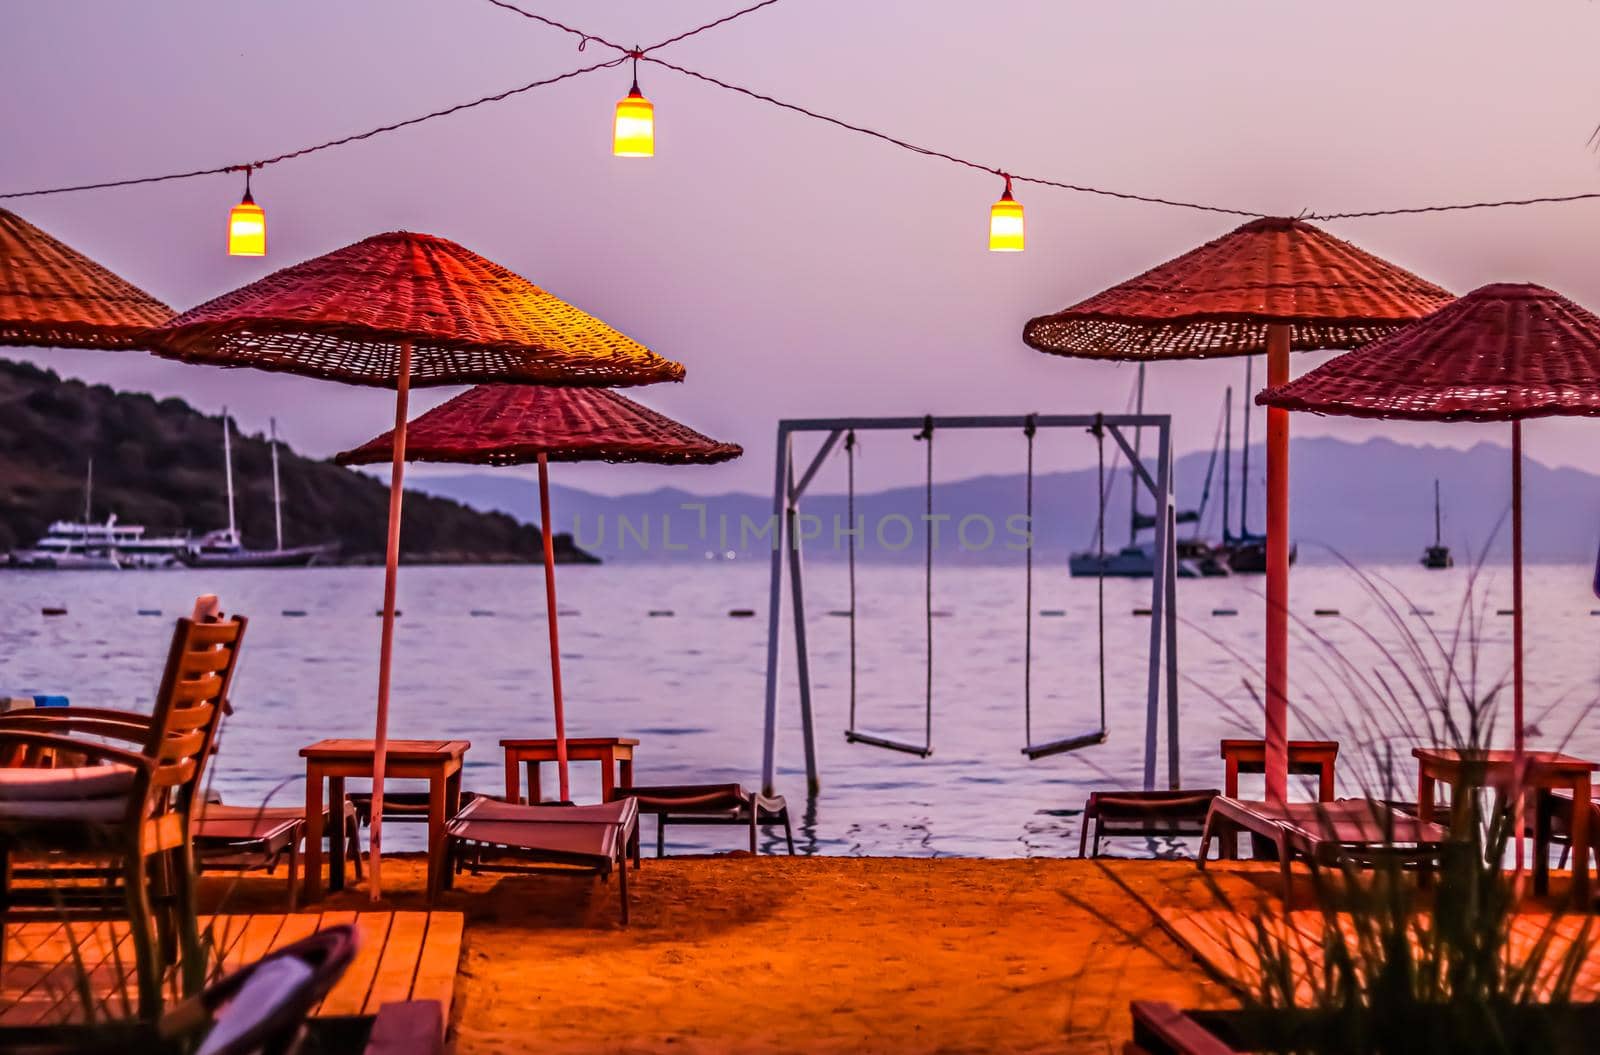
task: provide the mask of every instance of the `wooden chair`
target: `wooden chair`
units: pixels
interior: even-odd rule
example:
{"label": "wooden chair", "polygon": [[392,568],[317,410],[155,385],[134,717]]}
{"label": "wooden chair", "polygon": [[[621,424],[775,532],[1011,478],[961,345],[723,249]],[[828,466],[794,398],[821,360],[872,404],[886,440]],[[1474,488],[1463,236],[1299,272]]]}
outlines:
{"label": "wooden chair", "polygon": [[[64,914],[129,919],[136,963],[141,1018],[154,1018],[160,1006],[157,936],[165,953],[180,953],[187,978],[198,981],[201,971],[194,886],[195,864],[190,822],[234,672],[247,621],[240,617],[214,624],[178,619],[153,712],[145,724],[86,714],[41,719],[23,714],[0,719],[0,755],[10,748],[45,748],[85,759],[88,765],[48,769],[0,768],[0,922],[16,919],[58,919]],[[14,865],[20,858],[43,868],[38,882],[20,886]],[[104,875],[108,860],[121,887],[83,878]],[[109,745],[106,739],[138,743],[139,750]],[[163,914],[153,921],[158,901]]]}

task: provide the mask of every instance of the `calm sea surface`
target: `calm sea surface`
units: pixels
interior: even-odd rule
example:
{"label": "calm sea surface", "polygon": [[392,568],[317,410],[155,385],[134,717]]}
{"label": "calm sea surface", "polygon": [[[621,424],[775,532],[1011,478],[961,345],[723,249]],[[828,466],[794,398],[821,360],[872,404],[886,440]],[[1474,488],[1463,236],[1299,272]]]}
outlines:
{"label": "calm sea surface", "polygon": [[[804,852],[827,854],[1020,856],[1075,854],[1081,802],[1093,786],[1138,786],[1142,777],[1149,620],[1132,612],[1149,604],[1149,582],[1106,582],[1107,743],[1031,763],[1022,754],[1023,608],[1020,570],[954,567],[935,571],[935,681],[934,756],[927,760],[844,743],[849,687],[847,620],[827,614],[849,605],[842,566],[819,562],[808,567],[807,591],[822,789],[808,809],[787,623],[779,785],[805,819],[797,836]],[[202,591],[252,619],[214,783],[229,802],[299,802],[304,790],[298,748],[324,736],[371,736],[382,569],[333,568],[282,571],[0,572],[0,694],[66,693],[75,703],[148,709],[172,623]],[[636,735],[639,782],[760,781],[767,567],[746,562],[684,566],[617,565],[560,569],[563,663],[570,735]],[[402,568],[391,735],[470,739],[466,786],[496,793],[501,786],[500,737],[550,735],[547,644],[538,568]],[[1392,583],[1392,614],[1348,568],[1305,565],[1293,573],[1295,695],[1304,711],[1293,732],[1336,736],[1346,745],[1341,778],[1352,791],[1385,743],[1394,747],[1401,780],[1410,783],[1409,746],[1428,737],[1422,706],[1403,697],[1430,667],[1438,676],[1467,592],[1468,571],[1369,566],[1366,577]],[[1254,733],[1263,614],[1259,577],[1179,583],[1182,776],[1187,786],[1220,784],[1219,737]],[[1542,566],[1528,570],[1529,743],[1600,757],[1600,721],[1588,720],[1600,670],[1600,622],[1588,567]],[[923,675],[922,579],[916,568],[860,569],[858,702],[861,727],[914,741],[921,738]],[[1094,582],[1038,573],[1034,609],[1065,612],[1034,619],[1034,740],[1043,741],[1093,730],[1099,710]],[[1478,627],[1460,632],[1455,670],[1486,687],[1509,669],[1509,570],[1487,568],[1474,589]],[[684,830],[673,837],[678,849],[737,848],[741,837],[728,829]],[[599,785],[592,766],[574,766],[574,797],[593,802]],[[396,850],[417,844],[417,828],[397,825],[389,842]],[[1125,852],[1164,853],[1162,845],[1127,845]],[[42,617],[43,606],[65,606],[67,616]],[[756,618],[729,618],[736,608],[756,609]]]}

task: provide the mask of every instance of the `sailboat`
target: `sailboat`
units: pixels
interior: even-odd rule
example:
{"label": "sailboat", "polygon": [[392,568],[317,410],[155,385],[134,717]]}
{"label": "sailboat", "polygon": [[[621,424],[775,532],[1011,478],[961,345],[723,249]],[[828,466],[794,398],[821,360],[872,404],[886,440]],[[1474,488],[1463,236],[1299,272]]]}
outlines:
{"label": "sailboat", "polygon": [[1449,547],[1442,543],[1442,522],[1439,479],[1435,479],[1434,491],[1435,537],[1434,543],[1426,548],[1420,562],[1423,567],[1430,569],[1445,569],[1453,567],[1454,562]]}
{"label": "sailboat", "polygon": [[231,453],[231,416],[223,408],[223,441],[228,518],[228,527],[208,532],[195,541],[184,558],[185,562],[195,567],[265,567],[308,566],[338,549],[334,544],[323,544],[286,548],[283,544],[283,534],[278,449],[274,419],[269,419],[270,442],[276,537],[276,548],[269,550],[252,550],[245,547],[237,527]]}
{"label": "sailboat", "polygon": [[[1140,514],[1137,503],[1140,481],[1130,465],[1130,529],[1128,544],[1115,551],[1102,554],[1097,548],[1074,553],[1069,556],[1069,574],[1074,578],[1091,577],[1149,578],[1154,575],[1157,555],[1154,544],[1139,541],[1139,531],[1156,526],[1156,516]],[[1197,578],[1202,574],[1195,561],[1179,552],[1175,572],[1179,578]],[[1136,383],[1135,414],[1143,414],[1146,364],[1140,363]],[[1189,523],[1198,521],[1198,513],[1183,510],[1176,515],[1177,523]],[[1140,446],[1139,430],[1135,429],[1134,456],[1138,457]],[[1105,496],[1100,494],[1097,498],[1103,510]]]}
{"label": "sailboat", "polygon": [[[1224,542],[1229,566],[1234,573],[1264,573],[1266,569],[1266,535],[1251,533],[1248,528],[1248,512],[1250,439],[1253,357],[1246,356],[1246,379],[1244,395],[1244,412],[1240,483],[1239,530],[1238,536],[1229,536],[1225,517]],[[1298,546],[1291,540],[1288,559],[1291,565],[1297,561]]]}

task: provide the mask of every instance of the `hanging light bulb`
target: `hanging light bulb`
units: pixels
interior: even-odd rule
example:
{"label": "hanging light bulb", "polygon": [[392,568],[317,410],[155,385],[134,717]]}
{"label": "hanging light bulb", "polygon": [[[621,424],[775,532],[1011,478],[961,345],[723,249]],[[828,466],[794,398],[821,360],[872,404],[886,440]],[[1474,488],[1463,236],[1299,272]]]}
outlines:
{"label": "hanging light bulb", "polygon": [[613,152],[616,157],[652,157],[654,153],[654,127],[653,104],[640,93],[637,80],[637,63],[640,52],[635,52],[633,56],[634,63],[633,80],[629,94],[616,104],[614,121]]}
{"label": "hanging light bulb", "polygon": [[264,210],[254,202],[250,188],[250,168],[246,167],[246,186],[243,200],[230,211],[228,234],[228,254],[234,256],[264,256],[266,252],[266,228]]}
{"label": "hanging light bulb", "polygon": [[995,252],[1021,252],[1025,247],[1023,206],[1013,198],[1011,188],[1011,177],[1006,174],[1004,192],[999,200],[992,205],[990,214],[989,249]]}

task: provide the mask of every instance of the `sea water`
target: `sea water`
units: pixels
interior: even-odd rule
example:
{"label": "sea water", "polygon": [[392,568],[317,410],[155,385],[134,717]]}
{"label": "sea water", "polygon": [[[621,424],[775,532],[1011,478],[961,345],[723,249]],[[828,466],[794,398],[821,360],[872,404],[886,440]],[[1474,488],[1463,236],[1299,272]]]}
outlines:
{"label": "sea water", "polygon": [[[1032,762],[1024,758],[1024,606],[1021,568],[935,568],[933,587],[933,755],[928,760],[845,742],[850,696],[849,619],[844,567],[820,560],[807,566],[806,599],[820,793],[808,802],[789,604],[785,596],[776,781],[795,813],[799,851],[819,854],[1028,856],[1076,854],[1082,801],[1095,788],[1143,786],[1151,619],[1149,580],[1106,580],[1103,590],[1107,742]],[[0,572],[0,696],[60,692],[77,704],[149,709],[172,625],[199,593],[218,593],[226,610],[251,617],[213,782],[228,803],[299,803],[305,793],[299,747],[327,736],[372,736],[383,571],[374,567],[143,572]],[[638,783],[761,782],[768,565],[745,561],[682,565],[618,564],[559,568],[561,655],[569,736],[636,736]],[[1491,566],[1474,577],[1467,568],[1305,566],[1292,572],[1294,735],[1340,738],[1342,790],[1358,793],[1389,774],[1407,792],[1415,779],[1410,746],[1447,737],[1411,689],[1450,666],[1482,696],[1510,673],[1510,570]],[[553,727],[542,572],[535,566],[401,568],[390,736],[469,739],[465,787],[498,794],[503,786],[500,738],[550,736]],[[1220,738],[1259,735],[1264,609],[1259,576],[1178,583],[1179,764],[1184,786],[1221,786]],[[1600,722],[1590,720],[1600,674],[1600,621],[1588,567],[1545,565],[1527,569],[1528,743],[1600,758]],[[927,622],[920,568],[869,566],[858,569],[856,699],[858,727],[915,743],[924,737]],[[1032,740],[1043,743],[1099,728],[1101,641],[1096,583],[1041,569],[1033,585]],[[679,829],[669,834],[678,851],[740,848],[739,829]],[[573,798],[598,798],[596,766],[573,764]],[[389,847],[420,848],[419,828],[391,827]],[[1168,853],[1174,846],[1132,841],[1118,853]],[[1493,737],[1509,744],[1509,703]],[[1169,777],[1164,755],[1156,763],[1159,785]]]}

